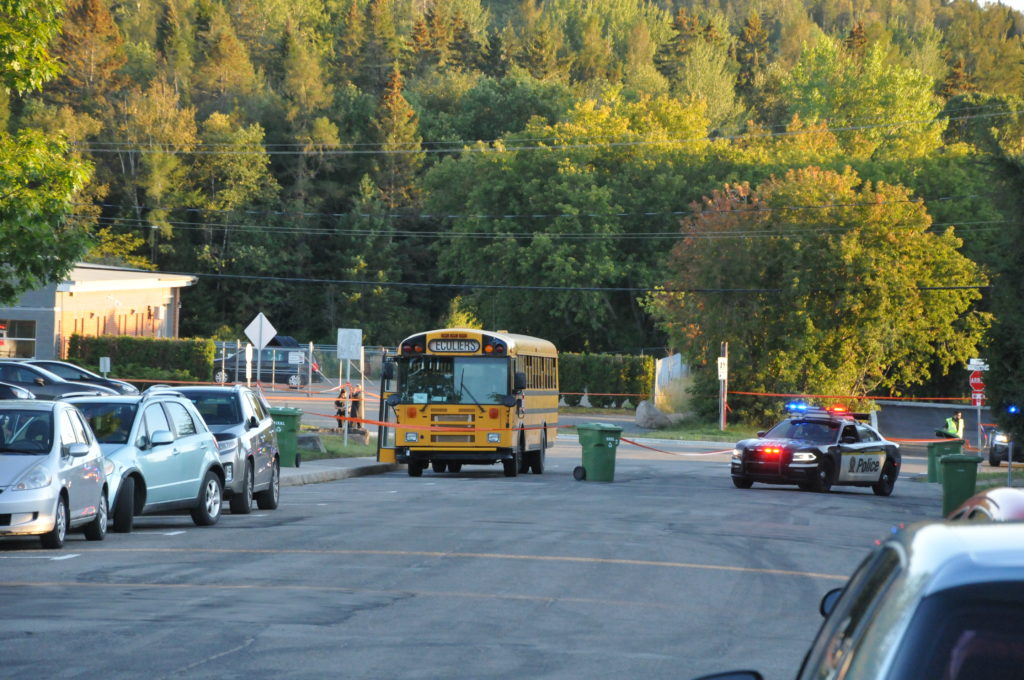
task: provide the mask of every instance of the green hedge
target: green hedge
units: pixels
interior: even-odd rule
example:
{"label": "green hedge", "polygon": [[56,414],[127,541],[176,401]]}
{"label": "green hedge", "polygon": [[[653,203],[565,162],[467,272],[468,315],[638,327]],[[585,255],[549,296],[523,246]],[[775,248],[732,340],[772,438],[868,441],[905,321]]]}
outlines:
{"label": "green hedge", "polygon": [[[559,357],[559,386],[566,404],[570,406],[579,405],[583,394],[564,394],[587,392],[590,405],[597,407],[619,407],[627,400],[634,404],[642,399],[651,398],[654,382],[655,360],[651,356],[561,353]],[[619,395],[643,395],[639,396],[623,396]]]}
{"label": "green hedge", "polygon": [[128,379],[144,377],[129,375],[124,371],[130,367],[145,366],[152,370],[191,376],[200,381],[211,381],[216,347],[211,339],[171,339],[128,336],[83,336],[75,334],[69,339],[68,361],[96,366],[102,356],[110,357],[114,374]]}

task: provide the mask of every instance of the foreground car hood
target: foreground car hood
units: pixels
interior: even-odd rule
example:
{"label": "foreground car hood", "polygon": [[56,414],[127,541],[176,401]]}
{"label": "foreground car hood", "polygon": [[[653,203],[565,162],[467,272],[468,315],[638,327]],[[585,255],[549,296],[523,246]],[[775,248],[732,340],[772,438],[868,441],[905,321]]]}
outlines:
{"label": "foreground car hood", "polygon": [[17,481],[24,472],[34,465],[46,459],[46,454],[18,455],[20,454],[0,454],[0,487],[5,487],[10,485]]}

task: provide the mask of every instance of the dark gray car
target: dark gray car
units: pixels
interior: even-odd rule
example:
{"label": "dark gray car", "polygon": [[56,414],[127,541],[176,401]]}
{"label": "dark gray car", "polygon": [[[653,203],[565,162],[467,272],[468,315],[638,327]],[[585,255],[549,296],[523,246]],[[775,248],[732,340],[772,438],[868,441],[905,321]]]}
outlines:
{"label": "dark gray car", "polygon": [[41,367],[69,381],[98,385],[112,389],[117,393],[129,395],[139,394],[139,389],[127,382],[105,377],[71,363],[57,360],[39,359],[26,360],[26,363]]}
{"label": "dark gray car", "polygon": [[232,514],[249,514],[254,498],[260,509],[276,509],[279,501],[280,475],[280,460],[275,426],[269,410],[269,406],[258,392],[245,386],[238,385],[219,387],[210,386],[181,388],[175,390],[191,400],[216,438],[225,475],[225,492]]}
{"label": "dark gray car", "polygon": [[69,381],[42,367],[33,365],[23,360],[17,360],[5,359],[0,361],[0,381],[8,383],[26,389],[42,399],[55,399],[69,396],[86,395],[115,395],[119,393],[114,390],[100,385]]}

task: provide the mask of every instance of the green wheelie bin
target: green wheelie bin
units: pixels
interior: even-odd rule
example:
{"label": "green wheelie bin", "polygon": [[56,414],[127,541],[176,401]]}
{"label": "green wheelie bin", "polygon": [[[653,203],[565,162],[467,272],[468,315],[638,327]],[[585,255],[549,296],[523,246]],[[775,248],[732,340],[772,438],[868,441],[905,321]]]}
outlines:
{"label": "green wheelie bin", "polygon": [[943,469],[942,476],[943,503],[942,510],[943,516],[947,516],[975,493],[978,465],[983,461],[982,457],[957,453],[941,457],[940,463]]}
{"label": "green wheelie bin", "polygon": [[577,431],[582,450],[582,465],[575,468],[572,474],[576,480],[610,482],[614,481],[615,458],[622,428],[614,425],[603,423],[589,423],[577,425]]}
{"label": "green wheelie bin", "polygon": [[949,439],[949,440],[933,442],[927,445],[928,452],[927,465],[927,482],[942,482],[943,478],[943,472],[940,461],[943,456],[957,454],[961,454],[964,440],[958,439]]}
{"label": "green wheelie bin", "polygon": [[297,408],[283,407],[271,407],[270,411],[274,421],[277,435],[281,467],[299,467],[301,462],[298,450],[298,432],[303,411]]}

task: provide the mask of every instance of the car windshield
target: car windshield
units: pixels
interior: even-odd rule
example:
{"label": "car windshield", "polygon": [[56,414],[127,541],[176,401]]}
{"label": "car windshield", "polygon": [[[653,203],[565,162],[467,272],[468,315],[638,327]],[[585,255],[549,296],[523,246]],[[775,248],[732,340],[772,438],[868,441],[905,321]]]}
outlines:
{"label": "car windshield", "polygon": [[193,402],[205,421],[209,425],[223,425],[239,423],[242,419],[238,401],[233,393],[226,394],[222,393],[204,393],[196,391],[181,390],[182,394]]}
{"label": "car windshield", "polygon": [[52,363],[36,364],[36,365],[50,371],[67,380],[80,380],[91,377],[88,373],[80,369],[62,364]]}
{"label": "car windshield", "polygon": [[838,439],[839,423],[832,421],[804,420],[787,420],[780,423],[766,433],[764,438],[781,439],[796,439],[821,444],[835,443]]}
{"label": "car windshield", "polygon": [[137,409],[137,404],[103,402],[77,403],[76,405],[85,416],[100,443],[113,444],[123,444],[127,443]]}
{"label": "car windshield", "polygon": [[408,358],[399,362],[399,392],[404,403],[440,403],[459,404],[498,403],[508,394],[509,386],[508,360],[504,358],[482,357],[441,357],[429,356]]}
{"label": "car windshield", "polygon": [[5,409],[0,412],[0,452],[4,453],[27,454],[44,454],[50,451],[53,440],[53,417],[51,412],[34,410]]}

